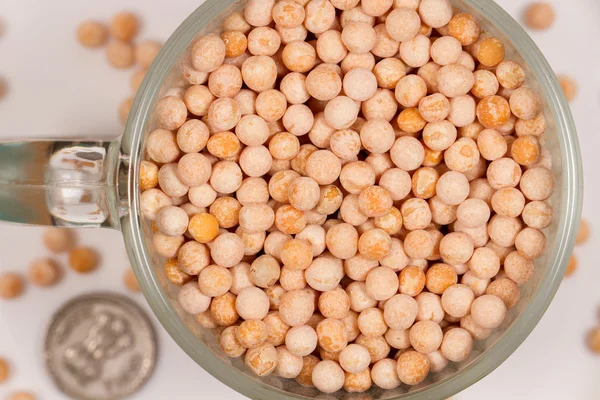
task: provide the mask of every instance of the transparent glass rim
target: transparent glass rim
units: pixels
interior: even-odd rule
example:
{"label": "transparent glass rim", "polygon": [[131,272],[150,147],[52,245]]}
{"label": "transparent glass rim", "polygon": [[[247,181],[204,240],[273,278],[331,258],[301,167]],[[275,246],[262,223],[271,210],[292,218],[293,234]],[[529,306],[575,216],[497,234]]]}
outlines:
{"label": "transparent glass rim", "polygon": [[[535,293],[529,303],[496,343],[485,351],[485,355],[464,368],[459,374],[402,395],[405,400],[447,398],[465,389],[489,374],[512,354],[533,330],[550,304],[563,278],[573,247],[581,212],[583,190],[581,157],[574,123],[569,107],[552,69],[539,49],[517,22],[492,0],[461,0],[477,11],[513,42],[515,49],[530,67],[541,88],[556,126],[561,155],[565,189],[557,219],[559,244],[551,249],[550,264],[546,266],[547,270]],[[180,55],[189,45],[200,29],[218,16],[221,12],[237,2],[236,0],[207,0],[184,21],[166,43],[149,71],[135,99],[122,142],[122,150],[130,156],[128,191],[129,214],[122,219],[122,227],[130,258],[144,294],[151,308],[163,326],[182,349],[206,371],[229,387],[250,398],[264,399],[276,395],[282,399],[299,399],[306,398],[264,384],[245,375],[219,358],[190,331],[173,308],[167,295],[156,278],[152,262],[144,249],[144,236],[141,223],[139,201],[139,169],[135,167],[142,161],[142,147],[144,134],[150,121],[150,116],[162,85]]]}

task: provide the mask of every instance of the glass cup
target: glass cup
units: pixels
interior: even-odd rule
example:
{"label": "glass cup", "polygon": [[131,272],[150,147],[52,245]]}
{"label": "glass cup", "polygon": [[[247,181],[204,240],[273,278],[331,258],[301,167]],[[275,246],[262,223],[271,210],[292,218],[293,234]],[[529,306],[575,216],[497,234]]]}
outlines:
{"label": "glass cup", "polygon": [[[121,230],[137,278],[149,304],[165,328],[186,353],[207,371],[227,385],[250,398],[261,399],[277,397],[283,399],[313,398],[319,394],[315,389],[302,387],[293,380],[284,380],[273,376],[259,378],[251,374],[239,359],[231,360],[221,352],[213,333],[198,326],[193,318],[182,311],[176,301],[177,287],[168,284],[161,267],[164,262],[154,253],[151,242],[152,228],[140,215],[139,166],[144,154],[144,140],[156,123],[152,112],[155,104],[170,88],[183,87],[181,69],[194,39],[204,33],[219,30],[224,16],[243,7],[243,2],[232,0],[208,0],[183,22],[166,43],[147,74],[138,92],[122,137],[111,142],[95,141],[41,141],[0,143],[0,219],[8,222],[69,227],[108,227]],[[509,313],[502,327],[486,340],[477,341],[470,359],[458,364],[452,364],[440,373],[433,374],[423,383],[414,387],[403,386],[387,392],[373,387],[364,398],[383,399],[443,399],[455,394],[481,379],[502,363],[526,338],[541,318],[556,292],[564,274],[573,246],[582,204],[582,167],[574,123],[568,106],[552,70],[536,45],[510,16],[491,0],[455,0],[454,7],[477,15],[483,28],[504,41],[507,47],[507,58],[519,61],[527,71],[529,79],[527,83],[541,94],[547,120],[546,145],[553,158],[552,170],[556,179],[556,189],[550,201],[555,211],[555,221],[545,232],[548,238],[548,250],[536,263],[536,271],[532,280],[521,288],[521,301]],[[352,394],[341,393],[327,398],[353,398]]]}

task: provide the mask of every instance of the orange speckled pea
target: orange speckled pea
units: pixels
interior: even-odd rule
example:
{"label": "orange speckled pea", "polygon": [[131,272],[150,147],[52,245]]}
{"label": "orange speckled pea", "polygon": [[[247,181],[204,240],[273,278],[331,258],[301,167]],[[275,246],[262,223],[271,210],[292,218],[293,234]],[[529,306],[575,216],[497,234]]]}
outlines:
{"label": "orange speckled pea", "polygon": [[426,281],[426,277],[424,272],[420,268],[413,266],[408,266],[401,271],[399,277],[399,287],[400,293],[413,297],[414,297],[421,293],[425,287]]}
{"label": "orange speckled pea", "polygon": [[360,254],[370,259],[379,260],[388,255],[391,249],[392,242],[390,236],[383,229],[373,229],[366,232],[361,235],[358,242],[358,250]]}
{"label": "orange speckled pea", "polygon": [[418,198],[424,199],[428,199],[434,196],[436,192],[436,184],[439,178],[438,172],[434,169],[430,167],[423,167],[414,172],[412,179],[412,191],[414,195]]}
{"label": "orange speckled pea", "polygon": [[201,213],[194,216],[190,219],[188,227],[188,231],[192,236],[195,240],[201,243],[207,243],[212,241],[218,234],[219,225],[215,217],[207,213]]}
{"label": "orange speckled pea", "polygon": [[266,121],[271,122],[277,121],[283,117],[287,108],[287,101],[285,95],[274,89],[270,89],[261,92],[257,97],[255,106],[256,108],[256,113]]}
{"label": "orange speckled pea", "polygon": [[188,282],[193,278],[181,270],[179,266],[176,258],[173,258],[166,261],[164,265],[164,272],[167,279],[170,283],[180,286],[182,286]]}
{"label": "orange speckled pea", "polygon": [[290,240],[283,245],[280,254],[281,260],[285,267],[297,270],[304,270],[308,268],[312,262],[313,258],[312,254],[312,250],[309,244],[301,240]]}
{"label": "orange speckled pea", "polygon": [[457,13],[452,18],[448,24],[448,33],[459,41],[462,46],[467,46],[476,42],[480,34],[480,26],[478,21],[472,14],[466,13]]}
{"label": "orange speckled pea", "polygon": [[399,232],[402,227],[402,215],[400,211],[396,207],[392,207],[389,212],[385,215],[374,218],[374,223],[376,227],[382,229],[390,235],[393,235]]}
{"label": "orange speckled pea", "polygon": [[277,209],[275,216],[275,224],[280,231],[284,233],[291,234],[296,234],[303,230],[307,223],[306,217],[303,212],[297,209],[290,205],[284,205]]}
{"label": "orange speckled pea", "polygon": [[308,43],[301,41],[295,41],[286,45],[283,49],[282,58],[283,62],[288,69],[293,72],[305,73],[311,70],[314,66],[316,59],[316,50]]}
{"label": "orange speckled pea", "polygon": [[233,30],[229,30],[221,33],[221,38],[225,44],[226,53],[225,53],[227,58],[233,58],[238,57],[246,51],[248,44],[247,38],[243,32]]}
{"label": "orange speckled pea", "polygon": [[504,59],[505,53],[505,48],[503,42],[497,38],[493,37],[488,37],[479,42],[477,47],[477,51],[475,55],[477,59],[483,66],[488,67],[494,67],[501,63]]}
{"label": "orange speckled pea", "polygon": [[425,230],[418,229],[408,232],[404,240],[404,250],[408,256],[414,259],[423,259],[429,257],[433,253],[434,249],[434,244],[432,236]]}
{"label": "orange speckled pea", "polygon": [[430,368],[430,362],[428,356],[415,351],[410,350],[403,353],[398,357],[397,371],[399,378],[402,382],[408,385],[416,385],[422,382],[428,376]]}
{"label": "orange speckled pea", "polygon": [[458,279],[455,270],[450,266],[446,264],[435,264],[427,270],[426,277],[426,286],[429,291],[433,293],[440,294],[444,293],[446,289],[451,286],[456,284]]}
{"label": "orange speckled pea", "polygon": [[482,99],[477,106],[477,118],[482,125],[487,128],[497,128],[502,126],[510,120],[511,112],[511,108],[507,100],[499,96],[494,95]]}
{"label": "orange speckled pea", "polygon": [[359,196],[359,207],[364,214],[369,217],[377,217],[385,215],[390,211],[393,204],[393,201],[389,193],[384,188],[377,186],[371,186],[362,190]]}
{"label": "orange speckled pea", "polygon": [[478,70],[474,72],[475,82],[470,92],[476,97],[481,99],[498,94],[499,87],[499,83],[497,77],[491,72],[487,70]]}
{"label": "orange speckled pea", "polygon": [[262,92],[273,88],[277,77],[277,67],[275,62],[272,57],[261,55],[250,57],[244,61],[241,70],[244,83],[251,89],[257,92]]}
{"label": "orange speckled pea", "polygon": [[427,123],[420,113],[418,109],[413,107],[403,109],[397,117],[397,123],[399,128],[403,131],[412,134],[417,133],[423,129]]}
{"label": "orange speckled pea", "polygon": [[438,71],[437,77],[438,89],[440,93],[449,98],[465,95],[472,89],[475,80],[473,72],[461,65],[455,64],[451,64],[443,67]]}

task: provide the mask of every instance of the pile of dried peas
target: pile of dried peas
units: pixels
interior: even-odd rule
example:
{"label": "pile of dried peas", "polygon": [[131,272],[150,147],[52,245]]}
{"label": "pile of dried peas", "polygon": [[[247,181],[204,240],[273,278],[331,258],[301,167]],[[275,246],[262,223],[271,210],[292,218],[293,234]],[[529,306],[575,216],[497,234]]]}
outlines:
{"label": "pile of dried peas", "polygon": [[225,355],[244,358],[247,366],[260,377],[273,373],[325,392],[366,392],[374,384],[385,389],[420,383],[430,374],[469,357],[474,340],[486,339],[520,298],[519,288],[534,275],[534,262],[547,248],[543,230],[551,224],[553,212],[548,200],[554,188],[550,153],[543,147],[545,123],[540,96],[525,84],[525,71],[517,62],[504,59],[504,43],[480,29],[477,19],[468,13],[455,13],[447,0],[332,0],[249,0],[243,13],[234,13],[225,20],[222,33],[203,36],[195,42],[181,72],[188,84],[171,90],[158,103],[155,111],[159,127],[147,137],[147,160],[141,164],[141,208],[145,218],[154,222],[153,248],[167,260],[164,267],[167,280],[181,287],[178,303],[204,327],[215,329]]}

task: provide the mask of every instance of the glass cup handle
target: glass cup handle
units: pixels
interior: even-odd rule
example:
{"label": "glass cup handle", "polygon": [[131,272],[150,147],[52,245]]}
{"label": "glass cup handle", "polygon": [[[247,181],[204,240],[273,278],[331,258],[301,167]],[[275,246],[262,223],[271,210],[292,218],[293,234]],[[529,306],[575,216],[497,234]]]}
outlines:
{"label": "glass cup handle", "polygon": [[128,158],[120,154],[120,139],[113,141],[71,141],[67,140],[47,141],[25,141],[0,143],[0,221],[24,224],[70,227],[103,227],[120,228],[120,217],[127,213],[127,207],[121,205],[119,183],[124,178],[118,176],[128,169],[119,167],[128,163]]}

